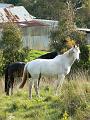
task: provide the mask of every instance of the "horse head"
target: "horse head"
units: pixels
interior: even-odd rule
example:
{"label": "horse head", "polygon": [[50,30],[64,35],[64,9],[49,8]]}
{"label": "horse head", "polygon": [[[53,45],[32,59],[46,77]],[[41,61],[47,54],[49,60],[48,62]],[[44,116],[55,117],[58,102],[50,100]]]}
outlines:
{"label": "horse head", "polygon": [[79,46],[75,45],[72,47],[72,51],[74,58],[78,60],[79,61],[80,60],[79,57],[80,51]]}

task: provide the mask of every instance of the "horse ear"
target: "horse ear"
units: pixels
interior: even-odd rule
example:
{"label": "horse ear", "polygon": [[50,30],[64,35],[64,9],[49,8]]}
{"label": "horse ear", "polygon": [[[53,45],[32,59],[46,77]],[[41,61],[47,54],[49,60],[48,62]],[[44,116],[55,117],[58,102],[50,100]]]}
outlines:
{"label": "horse ear", "polygon": [[72,46],[75,48],[76,46],[77,45]]}
{"label": "horse ear", "polygon": [[79,44],[77,44],[77,47],[79,47]]}
{"label": "horse ear", "polygon": [[73,46],[74,48],[79,47],[79,44]]}

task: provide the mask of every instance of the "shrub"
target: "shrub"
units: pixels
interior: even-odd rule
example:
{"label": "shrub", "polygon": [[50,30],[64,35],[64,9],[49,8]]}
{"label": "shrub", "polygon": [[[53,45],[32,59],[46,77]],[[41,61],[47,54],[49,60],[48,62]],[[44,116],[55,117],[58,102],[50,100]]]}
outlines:
{"label": "shrub", "polygon": [[89,47],[85,45],[83,45],[80,47],[81,53],[80,58],[85,64],[88,60],[89,62]]}
{"label": "shrub", "polygon": [[13,23],[8,23],[7,25],[7,23],[3,25],[2,38],[1,42],[3,51],[3,62],[4,64],[3,65],[5,66],[10,63],[17,61],[17,57],[19,57],[15,55],[17,54],[19,49],[20,49],[21,45],[21,32],[17,25]]}

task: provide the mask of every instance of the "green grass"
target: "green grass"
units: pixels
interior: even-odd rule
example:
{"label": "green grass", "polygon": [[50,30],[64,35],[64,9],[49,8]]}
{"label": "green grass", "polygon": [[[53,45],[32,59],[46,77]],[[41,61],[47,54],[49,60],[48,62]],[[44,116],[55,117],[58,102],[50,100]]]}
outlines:
{"label": "green grass", "polygon": [[[4,93],[0,93],[0,120],[86,120],[90,119],[89,112],[90,114],[90,82],[86,82],[85,80],[80,80],[79,78],[79,81],[75,80],[71,81],[65,81],[63,86],[61,94],[58,94],[58,96],[55,96],[54,92],[53,83],[47,83],[43,81],[41,83],[40,90],[40,94],[41,98],[37,98],[33,88],[33,96],[32,100],[29,99],[28,94],[28,89],[26,88],[27,86],[21,90],[14,90],[14,95],[10,96],[6,96]],[[81,84],[77,83],[80,82]]]}
{"label": "green grass", "polygon": [[37,58],[42,55],[48,53],[45,51],[34,50],[30,50],[28,53],[28,55],[26,59],[25,58],[26,63],[28,61],[30,61]]}

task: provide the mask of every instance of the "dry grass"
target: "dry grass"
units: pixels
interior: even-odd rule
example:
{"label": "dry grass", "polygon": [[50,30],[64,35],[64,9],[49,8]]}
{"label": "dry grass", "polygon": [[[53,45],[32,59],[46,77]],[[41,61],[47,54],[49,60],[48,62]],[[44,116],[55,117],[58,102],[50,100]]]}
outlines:
{"label": "dry grass", "polygon": [[[66,112],[69,117],[67,120],[90,120],[90,114],[89,116],[90,110],[90,78],[89,74],[87,77],[87,71],[78,71],[78,70],[73,72],[73,75],[71,75],[67,76],[64,82],[63,86],[61,90],[61,94],[58,94],[58,96],[55,96],[54,93],[55,92],[54,90],[55,82],[54,84],[55,79],[52,80],[51,78],[47,79],[42,79],[40,83],[40,94],[42,98],[40,99],[35,97],[35,95],[33,92],[33,99],[31,102],[28,98],[28,90],[29,80],[27,80],[27,83],[24,88],[20,91],[19,92],[18,87],[20,80],[16,81],[15,84],[14,91],[14,95],[9,97],[5,96],[4,93],[3,88],[4,90],[4,82],[3,78],[1,78],[0,83],[0,90],[1,102],[0,106],[1,110],[0,111],[2,114],[0,114],[3,119],[5,116],[5,112],[3,111],[6,111],[7,115],[6,117],[8,118],[9,114],[15,117],[15,120],[19,119],[22,120],[29,120],[29,116],[30,118],[31,116],[32,120],[37,120],[35,119],[42,120],[62,120],[64,114],[66,110]],[[7,101],[6,99],[7,97]],[[37,115],[36,113],[37,111]]]}
{"label": "dry grass", "polygon": [[0,77],[0,93],[4,93],[4,78],[2,77]]}

